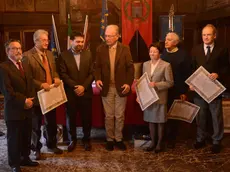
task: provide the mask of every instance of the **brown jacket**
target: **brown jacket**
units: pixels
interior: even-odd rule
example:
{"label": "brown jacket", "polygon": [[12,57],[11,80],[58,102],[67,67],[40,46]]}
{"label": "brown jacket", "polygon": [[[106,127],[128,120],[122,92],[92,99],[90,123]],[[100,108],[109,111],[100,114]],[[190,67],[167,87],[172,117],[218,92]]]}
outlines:
{"label": "brown jacket", "polygon": [[[131,91],[131,86],[133,82],[134,78],[134,68],[132,58],[129,47],[126,46],[118,42],[117,45],[116,55],[115,62],[115,85],[118,93],[120,97],[126,96],[130,93],[124,94],[122,94],[123,89],[121,87],[124,85],[122,84],[126,84],[130,85],[130,89]],[[103,87],[101,93],[102,96],[107,96],[108,90],[109,92],[110,74],[110,63],[109,52],[109,48],[106,44],[102,44],[97,48],[96,59],[95,71],[94,76],[95,74],[95,80],[101,80],[103,84]]]}
{"label": "brown jacket", "polygon": [[[41,84],[46,82],[46,74],[45,69],[38,53],[36,49],[34,48],[33,48],[26,52],[24,52],[23,56],[26,56],[28,59],[29,65],[31,69],[32,72],[32,76],[35,84],[35,88],[36,92],[40,90],[41,90]],[[55,77],[59,77],[57,71],[56,73],[56,68],[55,61],[54,57],[51,51],[47,50],[46,52],[47,58],[49,65],[51,73],[51,76],[53,80]]]}

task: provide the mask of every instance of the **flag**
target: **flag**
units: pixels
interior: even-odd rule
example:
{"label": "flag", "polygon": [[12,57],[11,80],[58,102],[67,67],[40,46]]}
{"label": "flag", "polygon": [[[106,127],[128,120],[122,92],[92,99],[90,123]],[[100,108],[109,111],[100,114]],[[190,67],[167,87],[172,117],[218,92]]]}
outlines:
{"label": "flag", "polygon": [[51,50],[52,51],[54,56],[57,58],[61,53],[59,42],[57,34],[57,32],[55,22],[53,14],[52,17],[52,27],[51,38],[51,42],[50,46]]}
{"label": "flag", "polygon": [[121,12],[122,10],[122,42],[128,46],[133,36],[135,36],[136,31],[138,31],[140,35],[143,39],[147,47],[152,43],[152,0],[139,1],[123,0],[121,2],[122,7]]}
{"label": "flag", "polygon": [[71,48],[70,47],[70,37],[72,33],[71,23],[70,14],[68,14],[68,31],[67,44],[67,49]]}
{"label": "flag", "polygon": [[87,47],[88,39],[88,15],[86,15],[84,28],[83,32],[84,38],[83,48],[85,49],[89,48]]}
{"label": "flag", "polygon": [[100,25],[101,23],[100,32],[100,38],[104,41],[105,41],[104,36],[105,29],[107,25],[108,10],[107,1],[108,0],[102,0],[102,12],[101,17],[101,21]]}

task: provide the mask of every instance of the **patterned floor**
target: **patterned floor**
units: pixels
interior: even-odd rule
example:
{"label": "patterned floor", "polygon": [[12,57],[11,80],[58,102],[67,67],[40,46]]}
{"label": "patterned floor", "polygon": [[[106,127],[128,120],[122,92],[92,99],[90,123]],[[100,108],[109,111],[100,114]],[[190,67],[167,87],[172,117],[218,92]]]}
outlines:
{"label": "patterned floor", "polygon": [[[203,149],[197,150],[192,149],[192,139],[178,141],[175,149],[171,150],[165,150],[164,152],[157,154],[144,152],[143,150],[134,148],[132,140],[125,142],[128,146],[128,150],[123,152],[116,149],[115,151],[109,152],[104,149],[105,143],[103,139],[97,139],[97,137],[93,137],[92,143],[93,147],[92,152],[85,152],[82,147],[80,141],[75,150],[70,153],[66,152],[67,145],[60,145],[61,149],[66,150],[62,156],[47,153],[45,145],[42,149],[43,154],[46,159],[39,161],[40,165],[34,168],[24,167],[22,168],[23,172],[109,172],[174,172],[209,172],[211,171],[226,172],[230,171],[230,136],[225,136],[223,141],[224,149],[220,154],[216,155],[211,154],[209,150],[210,149],[210,145]],[[5,172],[10,171],[7,162],[7,156],[6,137],[0,137],[0,172]],[[92,133],[93,136],[99,135],[99,138],[104,137],[104,129],[94,129]],[[0,120],[0,130],[5,132],[6,129],[3,120]],[[77,132],[81,132],[79,128]]]}

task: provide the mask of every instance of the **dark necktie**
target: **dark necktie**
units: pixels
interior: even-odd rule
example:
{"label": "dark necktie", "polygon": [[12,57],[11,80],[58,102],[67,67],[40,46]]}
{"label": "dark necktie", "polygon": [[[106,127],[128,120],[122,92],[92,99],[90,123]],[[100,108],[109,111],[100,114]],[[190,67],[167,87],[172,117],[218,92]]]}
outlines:
{"label": "dark necktie", "polygon": [[19,60],[16,64],[18,65],[19,69],[20,72],[23,77],[24,75],[24,71],[22,65],[22,64]]}
{"label": "dark necktie", "polygon": [[208,46],[206,47],[207,49],[206,59],[207,61],[210,57],[211,53],[211,49],[210,48],[212,47]]}

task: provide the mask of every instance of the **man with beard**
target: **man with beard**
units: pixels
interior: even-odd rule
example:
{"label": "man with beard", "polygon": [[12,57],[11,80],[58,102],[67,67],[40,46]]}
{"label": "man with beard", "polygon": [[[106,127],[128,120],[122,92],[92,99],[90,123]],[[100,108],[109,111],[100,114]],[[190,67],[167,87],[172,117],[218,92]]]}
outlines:
{"label": "man with beard", "polygon": [[7,132],[8,159],[9,164],[12,168],[12,172],[21,172],[20,166],[35,166],[40,165],[36,162],[34,162],[29,158],[30,152],[31,133],[32,127],[32,108],[34,104],[33,102],[35,93],[33,87],[33,82],[30,70],[26,58],[22,59],[22,52],[21,45],[20,41],[12,39],[6,42],[5,47],[6,53],[8,57],[8,60],[0,64],[0,89],[4,97],[4,118],[6,122]]}
{"label": "man with beard", "polygon": [[91,150],[90,138],[92,115],[92,97],[93,95],[92,86],[91,86],[94,79],[93,74],[93,63],[91,53],[90,51],[83,50],[84,38],[83,34],[79,32],[73,32],[70,38],[71,42],[71,48],[68,50],[63,52],[59,58],[59,73],[62,80],[63,80],[68,101],[66,104],[66,109],[67,125],[68,135],[70,142],[68,149],[69,152],[73,151],[76,146],[77,139],[76,134],[76,119],[77,111],[79,111],[81,116],[82,123],[84,136],[82,140],[84,148],[87,152]]}
{"label": "man with beard", "polygon": [[[31,69],[31,72],[35,86],[35,92],[39,91],[43,88],[46,92],[50,90],[50,86],[52,83],[56,87],[60,85],[60,80],[56,70],[55,60],[53,55],[51,51],[47,50],[49,42],[48,37],[48,32],[44,30],[38,30],[34,32],[33,38],[35,47],[24,53],[24,56],[28,57],[29,64]],[[44,135],[46,139],[46,144],[48,148],[48,151],[57,154],[61,154],[62,150],[57,147],[57,141],[56,136],[57,132],[56,117],[56,109],[50,111],[44,115],[45,130]],[[40,149],[43,147],[40,141],[41,135],[41,130],[40,130],[42,123],[42,113],[39,104],[36,104],[34,109],[35,115],[32,122],[32,151],[33,149],[37,160],[41,159]]]}

